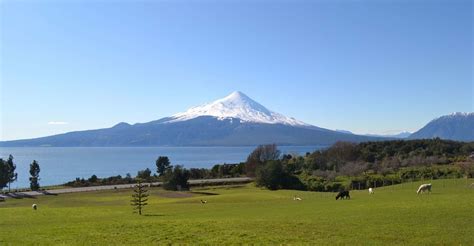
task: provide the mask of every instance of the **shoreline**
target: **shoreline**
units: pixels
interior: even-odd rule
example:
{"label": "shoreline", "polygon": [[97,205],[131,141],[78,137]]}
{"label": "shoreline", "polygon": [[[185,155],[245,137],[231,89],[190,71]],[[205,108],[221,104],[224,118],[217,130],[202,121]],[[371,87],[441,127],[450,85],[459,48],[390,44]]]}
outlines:
{"label": "shoreline", "polygon": [[[131,184],[105,185],[98,186],[78,187],[65,188],[53,189],[38,191],[33,191],[13,192],[2,194],[0,194],[0,199],[19,198],[31,198],[36,196],[47,195],[56,195],[60,194],[69,193],[85,192],[106,190],[123,189],[129,189],[135,187],[136,183]],[[236,178],[231,178],[209,179],[189,180],[189,184],[192,186],[201,185],[213,184],[226,183],[248,183],[253,181],[253,179],[248,177],[238,177]],[[143,183],[150,187],[157,187],[161,186],[163,182],[154,182],[150,183]]]}

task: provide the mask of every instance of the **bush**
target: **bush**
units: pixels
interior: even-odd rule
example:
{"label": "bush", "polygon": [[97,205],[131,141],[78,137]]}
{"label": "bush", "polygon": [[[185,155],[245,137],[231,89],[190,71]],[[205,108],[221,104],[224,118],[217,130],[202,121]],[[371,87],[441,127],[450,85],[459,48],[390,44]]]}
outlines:
{"label": "bush", "polygon": [[190,176],[190,172],[182,167],[183,166],[176,165],[178,166],[174,166],[174,168],[169,170],[165,173],[164,178],[163,188],[167,190],[189,190],[189,185],[188,181]]}
{"label": "bush", "polygon": [[304,186],[298,178],[290,174],[285,170],[283,165],[281,161],[278,160],[274,161],[269,161],[265,163],[263,167],[258,168],[256,174],[256,184],[261,187],[265,187],[271,190],[282,189],[304,189]]}
{"label": "bush", "polygon": [[271,190],[281,189],[283,185],[283,179],[284,179],[286,175],[283,169],[281,162],[277,161],[270,161],[263,165],[264,166],[257,169],[256,174],[256,182],[257,186],[265,187]]}
{"label": "bush", "polygon": [[88,182],[92,183],[96,183],[98,181],[98,177],[96,175],[92,175],[88,180]]}
{"label": "bush", "polygon": [[470,178],[474,178],[474,163],[472,162],[460,162],[462,163],[457,163],[458,168],[459,166],[460,172],[465,176],[463,177]]}
{"label": "bush", "polygon": [[141,179],[145,181],[150,181],[151,177],[151,170],[148,168],[147,168],[144,170],[138,171],[136,179],[137,178]]}

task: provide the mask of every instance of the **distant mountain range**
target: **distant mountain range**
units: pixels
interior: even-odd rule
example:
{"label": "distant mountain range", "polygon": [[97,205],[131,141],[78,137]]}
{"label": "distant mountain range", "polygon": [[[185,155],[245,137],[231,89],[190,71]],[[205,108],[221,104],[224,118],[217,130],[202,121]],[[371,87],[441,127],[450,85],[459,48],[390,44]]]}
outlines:
{"label": "distant mountain range", "polygon": [[413,139],[432,138],[437,137],[462,141],[474,141],[474,113],[456,113],[435,119],[418,131],[412,134],[405,132],[395,135],[357,135],[345,130],[331,130],[318,127],[272,111],[253,100],[241,92],[233,92],[229,96],[201,106],[191,108],[185,112],[180,113],[154,121],[144,123],[130,124],[122,122],[110,128],[73,132],[45,137],[30,139],[0,142],[0,146],[23,147],[46,146],[64,147],[75,146],[185,146],[252,146],[260,144],[273,143],[281,145],[329,145],[339,141],[362,142],[404,138]]}
{"label": "distant mountain range", "polygon": [[[388,138],[393,139],[429,139],[438,137],[439,138],[448,140],[463,141],[467,142],[474,141],[474,112],[458,112],[442,116],[433,120],[419,130],[413,133],[407,132],[402,132],[398,134],[389,135],[377,134],[365,134],[364,136]],[[352,132],[345,130],[335,130],[343,133],[352,134]]]}
{"label": "distant mountain range", "polygon": [[[376,137],[386,138],[395,139],[401,139],[409,137],[412,134],[409,132],[401,132],[397,134],[363,134],[363,136]],[[351,132],[352,131],[336,129],[335,131],[348,134],[355,134]]]}
{"label": "distant mountain range", "polygon": [[404,131],[397,134],[364,134],[367,136],[382,137],[391,138],[395,138],[400,139],[407,138],[412,134],[409,132]]}
{"label": "distant mountain range", "polygon": [[442,116],[431,121],[425,126],[416,132],[410,135],[408,139],[422,139],[433,138],[438,137],[442,139],[446,139],[462,141],[474,141],[474,112],[466,113],[457,112],[449,115]]}
{"label": "distant mountain range", "polygon": [[233,92],[229,96],[201,106],[191,108],[185,112],[168,117],[146,123],[139,123],[132,125],[125,123],[120,123],[110,128],[72,132],[40,138],[0,142],[0,146],[145,146],[244,146],[271,143],[282,145],[328,145],[340,141],[350,141],[354,142],[383,140],[383,138],[356,135],[338,132],[314,126],[269,110],[262,105],[256,102],[241,92]]}

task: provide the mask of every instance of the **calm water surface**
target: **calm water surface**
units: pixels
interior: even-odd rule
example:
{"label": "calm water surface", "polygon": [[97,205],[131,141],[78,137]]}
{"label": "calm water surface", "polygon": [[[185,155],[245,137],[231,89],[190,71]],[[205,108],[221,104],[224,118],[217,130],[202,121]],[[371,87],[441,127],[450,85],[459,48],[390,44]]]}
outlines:
{"label": "calm water surface", "polygon": [[[179,164],[189,168],[208,168],[221,163],[237,163],[245,160],[254,147],[63,147],[47,147],[29,148],[1,147],[0,152],[0,157],[6,159],[10,153],[14,156],[14,161],[17,166],[18,180],[10,187],[15,188],[29,187],[29,164],[34,160],[38,161],[41,169],[40,176],[40,185],[48,185],[61,184],[79,177],[87,178],[94,174],[100,177],[106,177],[114,175],[125,175],[129,173],[134,177],[138,170],[149,168],[154,172],[156,168],[155,161],[159,155],[168,156],[173,165]],[[278,146],[282,153],[303,154],[326,147],[324,146]]]}

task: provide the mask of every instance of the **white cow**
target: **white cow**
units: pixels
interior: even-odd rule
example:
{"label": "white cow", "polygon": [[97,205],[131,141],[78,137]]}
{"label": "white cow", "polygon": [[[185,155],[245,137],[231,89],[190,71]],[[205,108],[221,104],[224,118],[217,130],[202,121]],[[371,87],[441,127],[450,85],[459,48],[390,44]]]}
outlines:
{"label": "white cow", "polygon": [[374,194],[374,189],[373,188],[369,188],[368,192],[369,190],[369,194]]}
{"label": "white cow", "polygon": [[300,201],[303,200],[299,197],[294,196],[294,201]]}
{"label": "white cow", "polygon": [[431,192],[432,185],[431,183],[429,184],[424,184],[420,185],[420,186],[417,191],[417,194],[423,193],[427,191],[430,192]]}
{"label": "white cow", "polygon": [[34,210],[37,210],[37,204],[33,204],[32,207]]}

